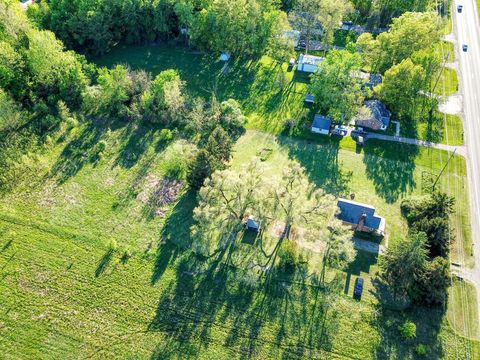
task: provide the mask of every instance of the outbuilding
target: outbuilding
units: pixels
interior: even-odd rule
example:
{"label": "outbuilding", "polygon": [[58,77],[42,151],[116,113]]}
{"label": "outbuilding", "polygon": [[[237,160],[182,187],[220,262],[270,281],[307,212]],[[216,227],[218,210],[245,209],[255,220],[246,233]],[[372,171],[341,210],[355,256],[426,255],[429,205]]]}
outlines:
{"label": "outbuilding", "polygon": [[332,119],[328,117],[317,114],[314,118],[311,128],[311,131],[314,133],[326,135],[330,135],[330,130],[332,123]]}
{"label": "outbuilding", "polygon": [[303,72],[314,73],[318,70],[318,65],[326,59],[324,57],[312,56],[314,55],[301,54],[299,58],[297,66],[297,70]]}
{"label": "outbuilding", "polygon": [[247,230],[255,232],[259,232],[260,230],[260,224],[256,221],[252,215],[250,215],[247,220],[245,226]]}

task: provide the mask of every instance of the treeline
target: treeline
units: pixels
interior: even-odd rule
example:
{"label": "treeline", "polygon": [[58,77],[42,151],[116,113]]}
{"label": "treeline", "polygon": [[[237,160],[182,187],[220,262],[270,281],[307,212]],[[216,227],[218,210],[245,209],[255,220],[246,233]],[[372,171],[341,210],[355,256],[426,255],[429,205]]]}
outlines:
{"label": "treeline", "polygon": [[52,30],[64,43],[70,49],[93,55],[99,55],[108,51],[119,42],[130,44],[148,43],[178,39],[192,43],[197,47],[215,51],[227,51],[235,55],[257,56],[264,52],[271,42],[279,40],[279,34],[288,26],[285,13],[279,9],[277,2],[273,0],[181,0],[177,1],[163,0],[42,0],[29,7],[29,16],[42,28]]}
{"label": "treeline", "polygon": [[402,214],[406,217],[410,230],[410,235],[409,239],[402,241],[389,249],[381,262],[381,277],[393,291],[394,297],[406,297],[414,302],[426,305],[445,305],[448,297],[448,288],[451,284],[449,256],[450,246],[453,237],[449,223],[449,218],[454,210],[454,198],[439,192],[435,192],[430,195],[418,198],[405,199],[401,205]]}
{"label": "treeline", "polygon": [[344,16],[373,29],[389,25],[392,19],[406,12],[422,12],[434,10],[441,13],[446,9],[448,1],[420,0],[408,1],[400,0],[284,0],[280,2],[275,0],[106,0],[37,0],[33,6],[29,6],[28,11],[29,16],[40,28],[52,30],[64,43],[68,48],[90,55],[102,55],[120,42],[134,44],[158,42],[181,41],[209,51],[226,51],[239,56],[258,56],[266,52],[270,46],[274,47],[283,42],[281,34],[290,27],[287,18],[297,24],[303,32],[305,27],[312,29],[315,23],[320,23],[326,40],[330,42],[333,38],[333,33]]}

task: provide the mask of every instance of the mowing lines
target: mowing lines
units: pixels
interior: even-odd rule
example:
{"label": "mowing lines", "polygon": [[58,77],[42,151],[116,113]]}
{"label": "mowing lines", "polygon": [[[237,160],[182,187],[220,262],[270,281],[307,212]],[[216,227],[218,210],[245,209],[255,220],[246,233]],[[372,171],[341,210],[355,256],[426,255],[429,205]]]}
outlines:
{"label": "mowing lines", "polygon": [[[451,306],[455,309],[456,305],[458,306],[458,300],[460,300],[463,317],[463,333],[467,335],[468,344],[466,341],[465,344],[465,354],[467,354],[468,358],[472,358],[473,350],[473,337],[470,331],[471,330],[469,314],[470,314],[469,307],[473,305],[469,303],[469,298],[465,295],[467,290],[463,280],[460,284],[460,299],[455,299],[455,291],[452,291],[452,302]],[[457,246],[455,248],[459,261],[463,265],[465,265],[464,243],[463,234],[461,230],[462,223],[460,213],[461,211],[458,200],[461,195],[459,191],[461,186],[459,176],[454,176],[454,190],[453,194],[456,200],[455,205],[454,219],[450,217],[449,222],[451,227],[453,221],[456,235],[455,240]],[[449,142],[450,137],[448,133],[449,130],[447,124],[447,113],[442,114],[444,118],[445,140],[447,145],[450,145]],[[453,320],[455,323],[453,327],[455,339],[455,343],[457,358],[459,358],[458,350],[458,341],[456,333],[457,320],[455,317],[455,310],[453,311]],[[452,195],[452,191],[451,176],[447,176],[447,193]],[[446,93],[446,79],[442,77],[442,91],[444,97]],[[458,174],[459,172],[457,161],[453,163],[454,168],[453,174]],[[443,42],[441,42],[440,47],[442,58],[445,56]],[[452,267],[452,262],[451,257],[449,255],[450,267]],[[454,279],[451,271],[450,276],[453,284]],[[441,151],[439,154],[440,158],[443,157]],[[455,132],[458,128],[452,128]],[[454,134],[455,138],[459,134]],[[452,163],[447,165],[451,167]]]}

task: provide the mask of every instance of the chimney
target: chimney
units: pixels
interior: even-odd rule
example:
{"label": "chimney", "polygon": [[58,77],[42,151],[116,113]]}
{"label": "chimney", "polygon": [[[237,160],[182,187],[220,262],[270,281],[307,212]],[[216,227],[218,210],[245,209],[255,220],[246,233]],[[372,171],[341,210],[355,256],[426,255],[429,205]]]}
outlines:
{"label": "chimney", "polygon": [[365,225],[365,221],[367,216],[366,213],[363,213],[360,217],[359,221],[358,222],[356,230],[359,231],[363,231],[364,225]]}

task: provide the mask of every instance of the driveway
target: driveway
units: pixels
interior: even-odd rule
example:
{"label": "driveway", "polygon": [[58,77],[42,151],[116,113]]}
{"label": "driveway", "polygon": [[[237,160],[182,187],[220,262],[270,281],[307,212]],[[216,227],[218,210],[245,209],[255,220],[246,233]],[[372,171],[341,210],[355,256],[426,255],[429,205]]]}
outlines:
{"label": "driveway", "polygon": [[466,147],[462,146],[453,146],[444,144],[440,144],[434,143],[427,141],[397,136],[392,136],[383,134],[375,133],[368,133],[366,139],[378,139],[386,141],[398,142],[408,144],[420,146],[433,148],[447,151],[452,152],[456,150],[456,154],[466,157],[467,152]]}

